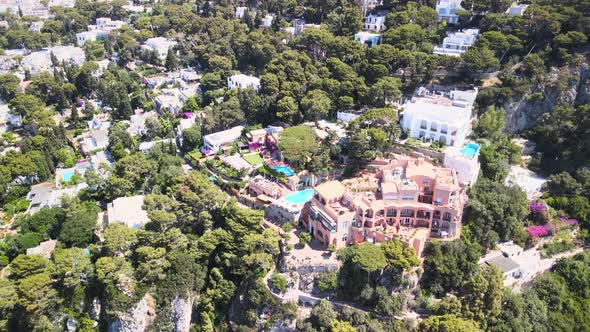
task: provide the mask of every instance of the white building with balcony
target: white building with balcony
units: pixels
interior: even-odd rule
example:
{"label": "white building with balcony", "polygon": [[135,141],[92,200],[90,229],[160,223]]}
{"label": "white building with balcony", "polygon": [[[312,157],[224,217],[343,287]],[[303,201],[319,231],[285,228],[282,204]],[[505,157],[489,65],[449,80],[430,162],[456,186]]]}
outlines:
{"label": "white building with balcony", "polygon": [[230,90],[235,89],[252,88],[258,91],[260,87],[260,79],[256,77],[242,74],[237,74],[229,77],[228,80],[228,89]]}
{"label": "white building with balcony", "polygon": [[417,91],[413,98],[403,105],[403,118],[401,122],[402,129],[407,132],[412,137],[425,140],[436,141],[443,143],[448,146],[463,146],[466,138],[471,129],[471,124],[472,110],[478,90],[476,89],[464,91],[456,89],[432,88],[421,87]]}
{"label": "white building with balcony", "polygon": [[381,40],[381,34],[374,33],[363,31],[362,31],[355,34],[354,39],[355,41],[359,42],[365,46],[370,48],[375,46],[379,44]]}
{"label": "white building with balcony", "polygon": [[436,7],[436,11],[438,14],[438,22],[446,21],[446,22],[451,24],[455,24],[459,23],[459,17],[456,13],[460,10],[462,10],[461,4],[462,0],[438,0]]}
{"label": "white building with balcony", "polygon": [[170,40],[163,37],[158,37],[154,38],[148,38],[141,47],[142,50],[153,51],[157,52],[158,56],[159,56],[160,60],[164,60],[168,54],[168,50],[176,45],[177,43],[176,41]]}
{"label": "white building with balcony", "polygon": [[443,39],[443,44],[439,46],[434,47],[433,53],[441,55],[459,56],[468,50],[472,46],[474,45],[476,41],[479,34],[479,29],[466,29],[466,30],[449,34],[448,36]]}
{"label": "white building with balcony", "polygon": [[80,46],[84,45],[88,41],[94,41],[106,38],[113,30],[118,29],[127,24],[123,21],[117,20],[112,20],[109,18],[104,17],[102,18],[97,18],[95,25],[87,25],[87,31],[76,34],[77,45]]}
{"label": "white building with balcony", "polygon": [[367,30],[380,32],[384,30],[385,30],[385,15],[383,14],[370,14],[365,17],[364,22],[364,29]]}

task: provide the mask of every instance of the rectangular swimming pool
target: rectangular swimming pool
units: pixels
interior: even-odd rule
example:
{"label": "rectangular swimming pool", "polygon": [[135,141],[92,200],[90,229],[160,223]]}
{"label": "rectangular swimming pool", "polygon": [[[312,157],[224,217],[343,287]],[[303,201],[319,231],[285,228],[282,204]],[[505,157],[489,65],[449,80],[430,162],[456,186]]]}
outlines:
{"label": "rectangular swimming pool", "polygon": [[62,173],[62,180],[66,182],[70,181],[71,179],[75,174],[75,172],[74,171],[70,171],[68,172]]}
{"label": "rectangular swimming pool", "polygon": [[314,189],[304,189],[306,190],[299,191],[297,192],[283,197],[286,201],[291,203],[294,204],[303,204],[311,200],[313,197],[315,193]]}
{"label": "rectangular swimming pool", "polygon": [[272,169],[277,171],[283,174],[288,177],[295,175],[294,171],[288,166],[284,165],[280,165],[276,166],[273,166]]}
{"label": "rectangular swimming pool", "polygon": [[474,157],[477,153],[480,147],[478,144],[470,143],[466,145],[459,151],[463,154],[470,157]]}

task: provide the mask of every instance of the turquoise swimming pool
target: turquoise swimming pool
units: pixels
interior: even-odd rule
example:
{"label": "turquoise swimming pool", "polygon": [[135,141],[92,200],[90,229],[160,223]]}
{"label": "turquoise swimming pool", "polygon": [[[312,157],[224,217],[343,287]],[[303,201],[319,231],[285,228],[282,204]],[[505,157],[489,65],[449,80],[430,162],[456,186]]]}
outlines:
{"label": "turquoise swimming pool", "polygon": [[284,165],[277,165],[279,166],[274,166],[271,168],[283,174],[288,177],[295,175],[294,171],[288,166]]}
{"label": "turquoise swimming pool", "polygon": [[470,143],[466,145],[460,150],[461,153],[470,157],[474,157],[477,153],[480,147],[478,144]]}
{"label": "turquoise swimming pool", "polygon": [[71,179],[75,174],[75,172],[74,171],[70,171],[62,174],[62,180],[66,182],[70,181]]}
{"label": "turquoise swimming pool", "polygon": [[285,200],[293,204],[303,204],[311,200],[315,193],[316,192],[312,189],[304,189],[306,190],[299,191],[295,193],[283,197]]}

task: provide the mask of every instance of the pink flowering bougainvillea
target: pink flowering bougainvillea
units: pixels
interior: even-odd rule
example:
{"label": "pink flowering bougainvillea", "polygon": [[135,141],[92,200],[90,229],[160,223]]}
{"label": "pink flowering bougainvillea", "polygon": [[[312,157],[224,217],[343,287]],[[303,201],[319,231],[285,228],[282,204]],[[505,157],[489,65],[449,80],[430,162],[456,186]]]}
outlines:
{"label": "pink flowering bougainvillea", "polygon": [[546,207],[544,203],[542,202],[535,201],[531,201],[529,205],[529,208],[531,212],[537,214],[541,214],[546,212]]}
{"label": "pink flowering bougainvillea", "polygon": [[573,225],[577,225],[578,223],[577,219],[570,218],[570,219],[567,218],[563,216],[561,216],[560,215],[559,220],[564,223]]}
{"label": "pink flowering bougainvillea", "polygon": [[550,235],[550,233],[546,226],[544,225],[538,225],[536,226],[531,226],[527,228],[527,230],[528,234],[532,237],[544,237]]}

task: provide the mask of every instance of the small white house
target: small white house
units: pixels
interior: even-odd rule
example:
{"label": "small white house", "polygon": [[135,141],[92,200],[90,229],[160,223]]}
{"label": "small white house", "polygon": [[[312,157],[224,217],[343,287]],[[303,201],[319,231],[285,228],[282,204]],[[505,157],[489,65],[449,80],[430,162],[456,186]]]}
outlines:
{"label": "small white house", "polygon": [[87,42],[96,41],[98,38],[99,33],[96,31],[85,31],[76,34],[76,41],[78,46],[82,46]]}
{"label": "small white house", "polygon": [[434,54],[454,56],[459,56],[468,50],[472,46],[474,45],[479,34],[479,29],[466,29],[466,30],[449,34],[448,36],[443,39],[443,44],[439,46],[434,47]]}
{"label": "small white house", "polygon": [[247,7],[236,7],[235,12],[235,18],[242,19],[244,16],[247,10]]}
{"label": "small white house", "polygon": [[459,23],[459,16],[457,15],[457,11],[462,10],[461,4],[462,0],[438,0],[436,7],[436,11],[438,14],[438,21],[440,22],[445,21],[451,24],[455,24]]}
{"label": "small white house", "polygon": [[371,14],[367,15],[364,21],[364,29],[367,30],[380,32],[384,30],[385,30],[385,15],[383,14]]}
{"label": "small white house", "polygon": [[523,16],[525,12],[529,5],[527,4],[521,4],[513,3],[510,8],[509,7],[505,13],[512,17],[513,16]]}
{"label": "small white house", "polygon": [[271,14],[267,14],[262,20],[261,26],[264,27],[271,27],[272,23],[274,19],[274,15]]}
{"label": "small white house", "polygon": [[355,41],[359,42],[365,46],[370,48],[375,46],[379,44],[381,40],[381,34],[372,33],[370,32],[362,31],[355,34],[354,39]]}
{"label": "small white house", "polygon": [[42,28],[44,24],[44,21],[32,21],[30,25],[30,30],[34,32],[40,33]]}
{"label": "small white house", "polygon": [[87,31],[78,33],[76,35],[77,46],[83,46],[87,41],[94,41],[106,38],[113,30],[118,29],[127,24],[123,21],[117,20],[112,20],[108,17],[96,18],[96,25],[87,25]]}
{"label": "small white house", "polygon": [[465,140],[471,129],[471,122],[472,110],[478,90],[476,89],[464,91],[463,90],[439,88],[431,88],[421,87],[416,92],[413,98],[403,105],[403,118],[401,122],[401,126],[404,131],[409,132],[411,137],[433,141],[438,141],[449,146],[464,146]]}
{"label": "small white house", "polygon": [[160,59],[163,60],[166,58],[169,49],[175,46],[178,42],[167,39],[163,37],[158,37],[152,38],[146,40],[144,44],[141,46],[142,50],[156,51],[158,54]]}
{"label": "small white house", "polygon": [[203,136],[203,141],[204,145],[202,150],[207,152],[207,154],[214,154],[218,152],[222,146],[233,144],[236,141],[242,136],[243,126],[237,126],[230,129],[223,131]]}
{"label": "small white house", "polygon": [[260,79],[256,77],[242,74],[238,74],[228,77],[228,90],[237,89],[248,88],[252,88],[258,91],[260,87]]}
{"label": "small white house", "polygon": [[126,22],[119,20],[113,20],[110,18],[106,17],[96,18],[96,25],[94,26],[90,25],[88,26],[88,30],[101,30],[110,31],[121,28],[122,27],[127,24],[126,23]]}
{"label": "small white house", "polygon": [[285,31],[287,31],[291,33],[296,36],[300,35],[306,30],[310,28],[315,28],[319,29],[321,26],[318,24],[312,24],[306,23],[304,19],[294,19],[292,25],[294,26],[285,28]]}

